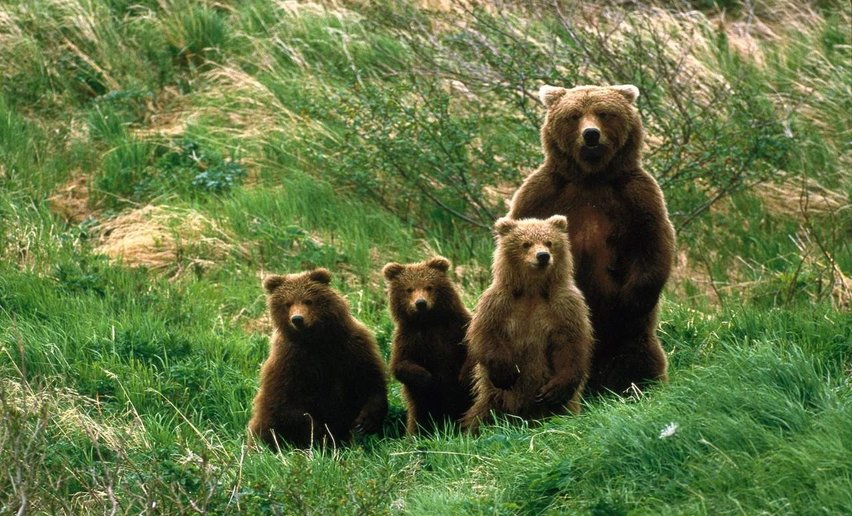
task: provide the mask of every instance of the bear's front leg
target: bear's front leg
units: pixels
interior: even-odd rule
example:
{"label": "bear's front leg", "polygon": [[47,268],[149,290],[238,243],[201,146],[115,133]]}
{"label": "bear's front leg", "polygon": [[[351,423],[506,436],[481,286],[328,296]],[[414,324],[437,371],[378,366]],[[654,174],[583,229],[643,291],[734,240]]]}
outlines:
{"label": "bear's front leg", "polygon": [[483,365],[488,374],[488,378],[494,386],[500,389],[505,390],[511,389],[517,381],[520,376],[521,372],[517,364],[512,361],[510,356],[490,356],[483,361]]}
{"label": "bear's front leg", "polygon": [[631,227],[629,240],[622,242],[620,266],[623,270],[623,281],[618,293],[618,311],[624,318],[642,317],[651,312],[657,305],[662,291],[671,272],[674,258],[674,232],[665,215],[665,208],[661,205],[655,208],[651,206],[637,207],[635,211],[656,214],[656,216],[642,216],[637,214]]}
{"label": "bear's front leg", "polygon": [[667,271],[657,270],[650,264],[639,262],[631,266],[628,276],[618,293],[618,300],[619,308],[626,318],[642,317],[650,313],[657,306],[663,288],[668,277]]}
{"label": "bear's front leg", "polygon": [[428,370],[410,360],[399,360],[393,367],[393,376],[402,383],[418,390],[428,389],[433,384],[433,376]]}
{"label": "bear's front leg", "polygon": [[591,359],[589,351],[591,349],[590,330],[582,331],[582,329],[570,328],[553,335],[552,339],[548,347],[548,359],[553,376],[539,391],[535,398],[536,403],[551,405],[565,404],[575,396],[584,384],[589,375]]}
{"label": "bear's front leg", "polygon": [[374,433],[379,431],[386,416],[388,411],[388,405],[387,394],[384,388],[374,392],[370,395],[358,416],[353,422],[352,429],[353,433]]}
{"label": "bear's front leg", "polygon": [[576,393],[582,382],[558,377],[554,377],[540,389],[535,398],[536,403],[544,405],[561,405],[567,403]]}

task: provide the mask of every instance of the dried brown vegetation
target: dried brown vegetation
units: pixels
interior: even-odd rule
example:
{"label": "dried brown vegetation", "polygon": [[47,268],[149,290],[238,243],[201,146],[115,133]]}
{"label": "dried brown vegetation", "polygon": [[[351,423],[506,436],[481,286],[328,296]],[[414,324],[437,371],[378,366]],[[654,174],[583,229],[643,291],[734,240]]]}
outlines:
{"label": "dried brown vegetation", "polygon": [[131,267],[145,267],[157,272],[164,272],[173,277],[180,275],[189,269],[207,269],[230,256],[246,254],[245,246],[237,243],[213,221],[200,213],[192,210],[183,210],[150,205],[123,213],[112,219],[106,220],[97,226],[98,241],[95,252],[109,257]]}

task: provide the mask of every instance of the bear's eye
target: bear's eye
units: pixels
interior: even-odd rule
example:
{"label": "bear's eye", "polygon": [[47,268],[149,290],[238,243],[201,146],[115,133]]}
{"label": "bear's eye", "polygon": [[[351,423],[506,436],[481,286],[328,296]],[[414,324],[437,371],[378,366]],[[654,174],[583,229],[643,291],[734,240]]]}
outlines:
{"label": "bear's eye", "polygon": [[545,245],[547,248],[551,248],[552,247],[552,243],[551,241],[547,241],[546,240]]}
{"label": "bear's eye", "polygon": [[414,289],[412,288],[407,288],[406,291],[408,293],[412,293]]}
{"label": "bear's eye", "polygon": [[598,116],[599,119],[603,120],[608,118],[612,116],[610,113],[606,112],[599,112],[597,116]]}
{"label": "bear's eye", "polygon": [[304,300],[303,304],[307,306],[311,306],[313,303],[314,302],[310,299],[305,299],[307,300]]}
{"label": "bear's eye", "polygon": [[532,245],[532,243],[530,242],[524,242],[523,244],[523,248],[525,249],[529,249]]}
{"label": "bear's eye", "polygon": [[570,116],[571,120],[576,121],[580,119],[581,117],[582,116],[578,113],[572,113]]}
{"label": "bear's eye", "polygon": [[433,288],[432,286],[428,286],[424,289],[428,292],[430,292],[434,289]]}

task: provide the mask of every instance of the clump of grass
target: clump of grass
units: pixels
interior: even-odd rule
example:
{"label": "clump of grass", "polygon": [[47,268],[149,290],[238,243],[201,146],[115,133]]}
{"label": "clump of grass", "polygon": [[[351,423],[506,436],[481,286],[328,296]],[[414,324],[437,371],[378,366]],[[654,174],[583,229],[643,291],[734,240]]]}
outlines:
{"label": "clump of grass", "polygon": [[145,206],[102,222],[93,229],[99,237],[94,252],[105,255],[130,267],[145,267],[153,271],[165,272],[174,277],[186,270],[194,270],[198,272],[211,267],[231,256],[235,257],[246,253],[245,248],[233,243],[233,239],[202,214],[191,210],[181,210],[152,206]]}
{"label": "clump of grass", "polygon": [[199,5],[192,2],[173,2],[167,7],[169,16],[162,22],[166,40],[178,62],[187,65],[198,66],[210,61],[216,61],[221,57],[223,49],[227,47],[229,36],[228,25],[224,15],[214,8],[205,4]]}
{"label": "clump of grass", "polygon": [[65,220],[72,223],[80,223],[95,216],[95,212],[90,205],[90,199],[88,185],[88,176],[78,172],[71,177],[65,184],[61,185],[53,195],[48,199],[51,211],[55,213]]}

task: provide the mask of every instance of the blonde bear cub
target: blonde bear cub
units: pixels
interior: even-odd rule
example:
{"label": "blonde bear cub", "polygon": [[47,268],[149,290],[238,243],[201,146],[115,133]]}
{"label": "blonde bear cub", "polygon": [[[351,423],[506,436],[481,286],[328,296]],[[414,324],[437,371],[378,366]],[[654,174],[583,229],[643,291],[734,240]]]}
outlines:
{"label": "blonde bear cub", "polygon": [[586,301],[573,281],[573,265],[567,233],[568,225],[565,217],[557,215],[544,220],[500,218],[494,225],[497,243],[492,266],[493,281],[478,303],[466,336],[471,356],[476,363],[474,386],[475,400],[462,425],[472,431],[493,412],[508,414],[531,420],[567,412],[579,412],[581,394],[589,374],[593,345],[593,336]]}

